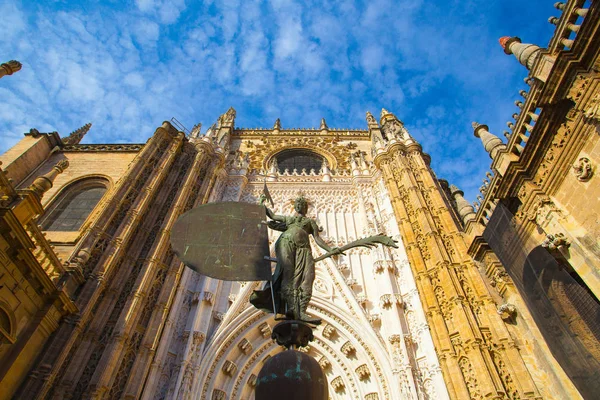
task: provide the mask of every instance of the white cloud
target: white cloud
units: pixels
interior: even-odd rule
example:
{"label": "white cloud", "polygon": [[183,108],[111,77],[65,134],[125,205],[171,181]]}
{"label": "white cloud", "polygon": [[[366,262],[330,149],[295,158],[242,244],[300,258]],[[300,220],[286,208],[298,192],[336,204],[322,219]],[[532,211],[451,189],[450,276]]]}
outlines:
{"label": "white cloud", "polygon": [[148,19],[141,19],[136,22],[133,28],[134,30],[134,35],[137,41],[143,46],[151,46],[155,45],[160,33],[158,24]]}
{"label": "white cloud", "polygon": [[2,16],[0,19],[0,32],[2,32],[2,40],[5,41],[18,37],[25,30],[26,26],[25,18],[22,13],[16,5],[9,2],[7,3],[0,4],[0,15]]}
{"label": "white cloud", "polygon": [[302,28],[300,21],[295,20],[291,20],[286,23],[279,26],[279,30],[277,38],[275,40],[275,47],[274,51],[276,58],[282,59],[298,55],[297,54],[303,41]]}
{"label": "white cloud", "polygon": [[127,74],[124,78],[124,83],[133,87],[138,88],[145,86],[145,81],[141,74],[136,72],[134,72]]}
{"label": "white cloud", "polygon": [[23,71],[0,81],[0,152],[31,127],[67,133],[89,121],[95,125],[84,140],[88,142],[144,142],[158,124],[175,116],[188,127],[199,121],[209,127],[231,104],[238,110],[237,126],[270,126],[278,116],[286,126],[316,126],[323,116],[331,127],[365,127],[364,112],[369,109],[377,115],[383,105],[403,120],[433,158],[433,167],[451,181],[471,188],[470,175],[483,173],[490,161],[470,131],[470,120],[485,121],[498,136],[515,108],[511,106],[525,72],[519,64],[502,53],[494,36],[498,31],[519,33],[532,25],[532,19],[517,24],[501,11],[516,5],[531,7],[513,0],[493,4],[480,0],[463,3],[414,0],[373,0],[366,3],[338,0],[321,3],[289,0],[221,0],[199,3],[180,0],[136,0],[135,7],[118,3],[91,3],[64,11],[54,3],[14,2],[0,4],[0,28],[6,40],[0,42],[0,53],[23,62]]}

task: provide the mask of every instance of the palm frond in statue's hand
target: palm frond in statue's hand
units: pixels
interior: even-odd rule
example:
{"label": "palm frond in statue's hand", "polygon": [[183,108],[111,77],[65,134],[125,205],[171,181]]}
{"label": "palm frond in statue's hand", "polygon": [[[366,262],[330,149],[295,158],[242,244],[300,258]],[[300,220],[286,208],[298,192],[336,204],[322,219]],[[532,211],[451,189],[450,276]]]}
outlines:
{"label": "palm frond in statue's hand", "polygon": [[376,235],[354,241],[339,248],[335,248],[323,255],[315,259],[315,261],[319,261],[334,255],[341,254],[345,251],[351,248],[358,247],[365,247],[370,248],[374,247],[378,244],[390,247],[398,248],[397,242],[389,236],[380,234],[381,235]]}

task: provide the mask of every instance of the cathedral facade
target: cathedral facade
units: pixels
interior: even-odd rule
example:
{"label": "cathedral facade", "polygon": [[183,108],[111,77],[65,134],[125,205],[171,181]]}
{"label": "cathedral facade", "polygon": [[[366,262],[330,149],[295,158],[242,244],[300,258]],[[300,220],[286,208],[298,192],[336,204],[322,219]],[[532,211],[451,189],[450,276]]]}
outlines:
{"label": "cathedral facade", "polygon": [[[523,43],[516,37],[501,38],[502,47],[529,70],[528,83],[503,141],[484,124],[473,123],[474,142],[480,140],[492,163],[476,204],[467,203],[460,189],[435,175],[429,157],[396,115],[384,109],[377,118],[367,111],[364,129],[331,129],[323,119],[318,129],[288,129],[278,119],[271,129],[235,128],[236,111],[231,107],[202,135],[199,125],[187,133],[164,121],[145,144],[81,144],[89,124],[65,137],[32,129],[17,145],[0,157],[0,381],[0,398],[72,399],[253,399],[258,372],[268,358],[284,350],[271,339],[274,317],[249,305],[248,298],[262,283],[222,281],[201,275],[184,266],[173,253],[168,238],[178,216],[195,207],[212,202],[257,202],[266,182],[279,215],[292,214],[294,198],[301,192],[309,203],[308,215],[322,227],[321,237],[335,247],[369,235],[386,234],[397,240],[399,248],[357,248],[318,263],[309,314],[323,320],[309,346],[301,349],[319,362],[328,379],[330,399],[538,399],[591,398],[600,388],[600,229],[596,168],[600,159],[600,11],[596,2],[584,9],[582,0],[557,4],[562,13],[548,48]],[[270,231],[271,248],[279,233]]]}

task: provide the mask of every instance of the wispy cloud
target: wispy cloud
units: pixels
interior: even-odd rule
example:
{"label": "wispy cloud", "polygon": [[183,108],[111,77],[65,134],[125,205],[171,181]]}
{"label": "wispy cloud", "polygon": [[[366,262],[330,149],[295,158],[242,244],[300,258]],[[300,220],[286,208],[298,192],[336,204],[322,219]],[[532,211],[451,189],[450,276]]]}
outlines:
{"label": "wispy cloud", "polygon": [[30,127],[66,134],[87,122],[95,124],[85,140],[89,142],[143,142],[162,121],[175,116],[189,126],[201,121],[207,127],[232,104],[238,111],[238,126],[270,126],[278,116],[286,127],[316,126],[324,116],[332,127],[365,127],[364,115],[367,109],[377,114],[382,106],[394,112],[432,156],[436,174],[462,187],[472,200],[491,161],[469,127],[472,120],[484,121],[499,137],[514,108],[513,102],[527,72],[514,60],[502,53],[496,38],[516,33],[526,41],[545,45],[553,30],[545,19],[553,13],[552,5],[538,0],[527,2],[446,1],[380,0],[357,2],[334,0],[322,4],[312,1],[278,0],[260,1],[218,0],[199,3],[180,0],[136,0],[130,3],[86,1],[46,3],[10,1],[0,5],[0,29],[3,33],[0,55],[23,62],[23,68],[18,74],[0,79],[0,153],[14,144]]}

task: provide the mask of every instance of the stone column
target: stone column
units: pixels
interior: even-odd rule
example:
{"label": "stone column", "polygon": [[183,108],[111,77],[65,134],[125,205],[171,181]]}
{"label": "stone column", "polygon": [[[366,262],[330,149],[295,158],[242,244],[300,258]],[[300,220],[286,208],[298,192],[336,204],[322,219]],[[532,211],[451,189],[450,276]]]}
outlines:
{"label": "stone column", "polygon": [[[111,226],[120,220],[118,205],[123,203],[131,195],[137,193],[133,183],[142,176],[148,168],[154,168],[149,163],[159,159],[171,141],[169,131],[170,124],[164,123],[156,132],[132,162],[127,174],[117,183],[108,196],[98,205],[100,208],[99,217],[84,235],[73,252],[73,262],[77,263],[82,270],[87,270],[86,279],[89,275],[89,271],[95,267],[109,242]],[[34,375],[30,376],[19,389],[18,395],[44,397],[54,385],[59,385],[57,378],[67,369],[62,366],[70,352],[72,347],[78,340],[79,336],[94,315],[92,311],[98,296],[105,289],[105,281],[103,275],[98,275],[88,281],[88,289],[79,293],[76,302],[80,313],[65,319],[46,345],[37,365],[43,365],[45,369],[50,369],[47,379],[41,379]],[[91,251],[91,255],[86,262],[81,263],[77,258],[79,253],[84,250],[87,252]],[[55,392],[59,393],[65,385],[60,385]]]}
{"label": "stone column", "polygon": [[[517,392],[521,398],[532,398],[538,396],[528,372],[515,369],[513,373],[501,373],[493,360],[486,343],[495,343],[505,339],[505,335],[497,335],[497,325],[503,322],[494,320],[494,326],[481,323],[481,313],[494,314],[489,308],[491,300],[475,267],[466,254],[466,247],[429,167],[428,158],[422,153],[421,146],[415,143],[405,146],[400,143],[395,143],[388,146],[376,155],[374,162],[382,171],[392,202],[413,273],[416,278],[417,288],[423,304],[449,394],[453,399],[474,398],[496,398],[500,393]],[[533,391],[523,389],[533,387]],[[492,320],[497,316],[489,315]]]}

